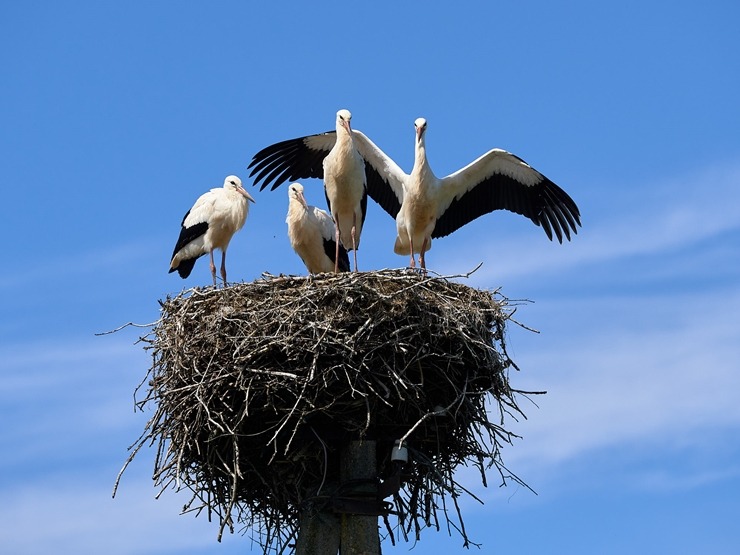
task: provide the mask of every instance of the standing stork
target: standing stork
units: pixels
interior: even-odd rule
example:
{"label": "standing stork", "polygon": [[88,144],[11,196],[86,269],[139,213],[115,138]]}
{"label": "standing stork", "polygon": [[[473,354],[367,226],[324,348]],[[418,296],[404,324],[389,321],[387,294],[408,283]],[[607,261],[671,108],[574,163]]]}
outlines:
{"label": "standing stork", "polygon": [[345,109],[337,111],[335,131],[280,142],[267,147],[256,154],[249,166],[252,170],[250,177],[259,172],[254,184],[265,178],[261,190],[274,180],[273,190],[284,181],[312,177],[323,178],[327,203],[336,227],[335,235],[336,245],[335,260],[338,265],[340,243],[354,252],[354,267],[357,272],[357,251],[366,214],[367,198],[365,163],[355,144],[355,135],[351,126],[351,113]]}
{"label": "standing stork", "polygon": [[173,252],[169,273],[177,271],[183,279],[189,276],[197,259],[206,253],[210,254],[210,268],[214,285],[216,285],[216,268],[212,251],[218,247],[222,252],[220,272],[225,286],[227,282],[225,262],[227,248],[233,235],[242,228],[247,218],[249,206],[248,201],[254,202],[252,196],[243,188],[241,180],[237,176],[231,175],[226,177],[222,188],[214,188],[200,196],[192,207],[185,215],[182,222],[180,234]]}
{"label": "standing stork", "polygon": [[[289,203],[286,221],[288,228],[288,234],[291,245],[295,251],[303,261],[310,274],[331,272],[337,268],[341,271],[350,271],[350,265],[347,251],[343,245],[336,244],[335,225],[330,214],[316,207],[308,205],[304,195],[304,187],[299,183],[292,183],[288,190]],[[335,258],[337,251],[340,258]]]}
{"label": "standing stork", "polygon": [[431,248],[432,238],[444,237],[477,218],[495,210],[504,209],[524,216],[543,229],[551,241],[555,235],[561,244],[564,236],[569,240],[580,224],[580,211],[569,195],[549,179],[518,157],[502,149],[492,149],[463,168],[441,179],[434,175],[427,159],[425,141],[427,122],[423,117],[414,122],[416,133],[414,166],[410,175],[402,174],[386,181],[387,187],[394,192],[401,205],[396,217],[398,235],[394,247],[395,253],[411,255],[410,266],[415,268],[414,255],[418,252],[420,267],[425,270],[425,252]]}
{"label": "standing stork", "polygon": [[[553,182],[518,157],[501,149],[492,149],[465,167],[441,179],[434,175],[427,160],[425,143],[426,119],[420,118],[415,121],[416,133],[414,165],[411,174],[407,174],[387,155],[359,130],[352,131],[355,148],[364,161],[368,195],[396,220],[398,234],[394,246],[395,253],[410,256],[410,266],[415,267],[415,254],[419,255],[419,265],[426,270],[425,254],[431,247],[432,238],[444,237],[484,214],[503,209],[525,216],[543,229],[550,240],[555,236],[561,244],[564,236],[568,241],[580,225],[580,211],[571,197]],[[256,183],[264,179],[261,189],[272,183],[272,190],[285,181],[308,177],[324,177],[322,162],[338,141],[336,132],[327,132],[277,143],[257,153],[250,164]]]}

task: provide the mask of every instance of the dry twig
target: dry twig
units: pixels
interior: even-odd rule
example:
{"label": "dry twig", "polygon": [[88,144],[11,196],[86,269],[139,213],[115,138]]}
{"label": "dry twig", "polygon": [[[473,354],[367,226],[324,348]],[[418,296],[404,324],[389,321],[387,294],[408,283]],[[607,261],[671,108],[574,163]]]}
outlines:
{"label": "dry twig", "polygon": [[[384,481],[395,468],[389,457],[394,443],[402,438],[412,455],[401,476],[402,489],[391,498],[403,537],[429,526],[439,529],[440,516],[470,544],[457,501],[461,493],[471,494],[455,481],[454,472],[460,465],[476,465],[485,484],[487,468],[495,467],[503,480],[521,481],[502,464],[500,449],[516,436],[504,428],[504,415],[522,415],[508,380],[508,368],[515,367],[505,351],[504,332],[511,310],[499,292],[480,291],[444,278],[423,276],[413,272],[387,270],[369,273],[328,274],[309,278],[274,276],[222,289],[194,289],[162,302],[162,316],[143,340],[153,357],[144,398],[136,406],[151,405],[156,411],[132,449],[127,465],[145,444],[158,445],[153,478],[159,488],[189,489],[193,495],[185,510],[218,515],[220,525],[219,538],[225,527],[237,522],[250,529],[266,552],[284,552],[295,538],[300,507],[327,504],[338,489],[338,453],[344,442],[363,437],[377,440],[379,479]],[[486,402],[498,413],[494,422],[490,417]],[[453,501],[454,515],[448,512],[447,501]]]}

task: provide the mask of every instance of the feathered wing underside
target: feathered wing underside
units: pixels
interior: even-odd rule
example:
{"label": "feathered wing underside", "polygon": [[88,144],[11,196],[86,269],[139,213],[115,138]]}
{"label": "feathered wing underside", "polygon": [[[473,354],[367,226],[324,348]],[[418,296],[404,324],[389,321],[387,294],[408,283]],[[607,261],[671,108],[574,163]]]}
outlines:
{"label": "feathered wing underside", "polygon": [[499,149],[494,149],[462,169],[441,180],[439,193],[442,197],[436,225],[432,237],[444,237],[471,221],[495,210],[507,210],[524,216],[543,229],[550,240],[555,236],[561,244],[564,237],[570,241],[572,231],[575,235],[580,224],[580,212],[572,198],[561,188],[514,155]]}
{"label": "feathered wing underside", "polygon": [[[250,177],[254,177],[255,185],[261,183],[260,190],[264,190],[269,184],[273,190],[286,181],[295,181],[308,178],[324,179],[323,160],[333,147],[336,141],[336,131],[328,132],[278,142],[265,148],[254,155],[248,167],[251,171]],[[355,146],[365,161],[365,167],[368,195],[395,219],[399,211],[403,198],[403,183],[407,176],[397,164],[360,131],[353,130],[353,134]]]}
{"label": "feathered wing underside", "polygon": [[365,161],[365,169],[368,195],[376,202],[390,215],[395,219],[400,209],[403,198],[403,184],[407,176],[400,167],[365,135],[361,131],[353,130],[355,146]]}
{"label": "feathered wing underside", "polygon": [[254,155],[248,167],[251,171],[250,177],[257,175],[254,180],[255,185],[262,181],[261,190],[271,184],[272,191],[285,181],[295,181],[308,178],[323,178],[323,160],[333,147],[336,141],[336,131],[328,132],[291,139],[279,142],[264,148]]}

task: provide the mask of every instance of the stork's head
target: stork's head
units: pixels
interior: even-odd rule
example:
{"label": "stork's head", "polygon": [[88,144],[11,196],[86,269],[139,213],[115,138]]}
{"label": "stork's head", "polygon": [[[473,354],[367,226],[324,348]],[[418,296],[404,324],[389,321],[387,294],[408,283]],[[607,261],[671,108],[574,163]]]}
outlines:
{"label": "stork's head", "polygon": [[339,128],[342,127],[346,129],[348,133],[351,133],[351,126],[350,122],[352,117],[352,115],[350,111],[346,109],[342,109],[337,112],[337,117],[336,121],[337,131],[339,131]]}
{"label": "stork's head", "polygon": [[224,188],[234,191],[244,196],[248,201],[255,202],[254,198],[245,190],[239,177],[234,175],[230,175],[225,178],[224,184]]}
{"label": "stork's head", "polygon": [[288,189],[289,201],[295,200],[299,202],[304,208],[308,209],[308,205],[303,193],[304,187],[299,183],[292,183]]}
{"label": "stork's head", "polygon": [[422,118],[417,118],[414,123],[416,134],[417,143],[420,142],[425,132],[427,127],[427,123],[426,119]]}

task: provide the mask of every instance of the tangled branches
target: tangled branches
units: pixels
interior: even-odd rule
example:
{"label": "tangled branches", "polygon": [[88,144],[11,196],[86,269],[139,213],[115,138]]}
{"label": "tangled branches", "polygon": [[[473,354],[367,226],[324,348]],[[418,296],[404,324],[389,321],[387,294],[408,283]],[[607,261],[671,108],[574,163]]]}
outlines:
{"label": "tangled branches", "polygon": [[[474,465],[486,484],[486,471],[495,467],[503,481],[514,478],[503,466],[499,449],[515,436],[504,428],[504,417],[521,415],[506,372],[513,364],[505,350],[504,331],[511,312],[504,297],[443,279],[426,277],[404,270],[317,276],[313,278],[271,277],[222,289],[195,289],[162,302],[162,317],[143,340],[153,355],[145,398],[137,406],[154,406],[154,414],[133,449],[127,465],[145,444],[158,446],[153,480],[160,488],[187,488],[193,495],[185,510],[216,514],[223,530],[236,522],[252,530],[265,552],[282,552],[295,540],[299,512],[307,507],[329,507],[347,485],[338,483],[338,451],[350,441],[365,437],[377,443],[378,484],[400,476],[400,488],[385,494],[392,499],[383,513],[392,540],[394,528],[406,538],[419,538],[421,529],[447,522],[468,541],[457,499],[465,491],[453,476],[459,465]],[[392,447],[400,441],[410,451],[409,463],[400,466],[391,459]],[[388,513],[396,515],[398,526],[390,527]]]}

